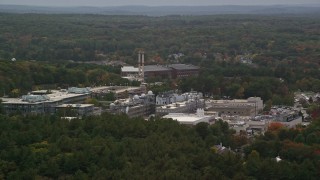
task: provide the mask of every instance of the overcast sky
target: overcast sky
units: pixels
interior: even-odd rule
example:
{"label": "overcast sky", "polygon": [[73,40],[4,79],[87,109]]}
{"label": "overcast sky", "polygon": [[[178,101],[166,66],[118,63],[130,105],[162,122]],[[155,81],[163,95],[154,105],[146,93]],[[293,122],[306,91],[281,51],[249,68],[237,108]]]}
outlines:
{"label": "overcast sky", "polygon": [[133,5],[138,5],[157,6],[170,5],[168,6],[185,5],[191,6],[200,5],[198,6],[205,5],[262,5],[285,4],[289,5],[296,4],[319,4],[320,0],[0,0],[0,4],[26,5],[49,6],[110,6]]}

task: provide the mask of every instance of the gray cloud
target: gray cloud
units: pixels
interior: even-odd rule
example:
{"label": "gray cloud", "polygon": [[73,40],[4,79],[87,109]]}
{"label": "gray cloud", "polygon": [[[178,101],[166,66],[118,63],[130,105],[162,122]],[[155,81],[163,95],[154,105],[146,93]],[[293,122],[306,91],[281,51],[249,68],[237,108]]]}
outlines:
{"label": "gray cloud", "polygon": [[260,0],[0,0],[0,4],[28,5],[49,6],[110,6],[133,5],[143,5],[152,6],[175,5],[187,5],[191,6],[202,5],[262,5],[285,4],[289,5],[294,4],[319,4],[320,2],[319,0]]}

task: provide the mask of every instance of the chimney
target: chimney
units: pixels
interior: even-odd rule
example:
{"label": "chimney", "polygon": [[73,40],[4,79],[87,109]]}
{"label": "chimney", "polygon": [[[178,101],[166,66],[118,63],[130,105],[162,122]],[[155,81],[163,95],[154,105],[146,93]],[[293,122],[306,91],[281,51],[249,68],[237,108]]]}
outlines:
{"label": "chimney", "polygon": [[142,50],[142,82],[144,82],[144,53]]}
{"label": "chimney", "polygon": [[138,69],[139,73],[138,71],[139,75],[138,73],[139,77],[141,74],[141,51],[139,51],[138,54]]}

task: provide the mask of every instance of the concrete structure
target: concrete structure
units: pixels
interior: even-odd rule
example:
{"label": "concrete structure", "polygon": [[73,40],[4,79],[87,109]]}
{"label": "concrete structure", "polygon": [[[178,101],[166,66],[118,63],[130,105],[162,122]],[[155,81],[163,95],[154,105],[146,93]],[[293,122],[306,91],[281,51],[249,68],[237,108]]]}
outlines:
{"label": "concrete structure", "polygon": [[180,95],[176,93],[170,92],[164,92],[166,93],[159,94],[156,98],[156,106],[157,104],[156,111],[156,115],[162,116],[171,113],[193,113],[199,108],[204,108],[205,106],[205,101],[204,101],[202,93],[196,92],[192,92],[181,94]]}
{"label": "concrete structure", "polygon": [[243,132],[247,132],[248,135],[264,134],[263,133],[268,130],[267,129],[269,125],[269,123],[273,120],[264,118],[260,119],[255,119],[249,116],[241,116],[237,115],[233,116],[224,115],[220,118],[224,121],[228,123],[230,128],[235,130],[238,135],[241,131]]}
{"label": "concrete structure", "polygon": [[176,113],[170,113],[167,115],[163,116],[163,118],[167,118],[175,120],[182,124],[191,125],[195,125],[201,122],[209,123],[213,123],[215,119],[215,116],[209,115],[205,115],[203,109],[197,109],[197,113],[195,114]]}
{"label": "concrete structure", "polygon": [[139,76],[139,68],[138,68],[131,66],[123,66],[121,69],[121,76]]}
{"label": "concrete structure", "polygon": [[89,94],[90,93],[90,89],[88,88],[81,88],[75,87],[71,87],[67,89],[68,93],[81,94]]}
{"label": "concrete structure", "polygon": [[248,116],[236,115],[229,115],[229,113],[220,114],[220,117],[217,119],[220,119],[228,123],[230,128],[236,130],[236,133],[245,132],[249,135],[254,135],[261,134],[265,133],[268,129],[269,125],[274,122],[278,122],[289,128],[292,128],[299,124],[303,124],[302,122],[302,118],[299,114],[299,111],[295,109],[297,108],[292,107],[282,106],[274,106],[273,108],[272,106],[270,113],[267,115]]}
{"label": "concrete structure", "polygon": [[170,104],[174,103],[175,102],[174,97],[174,92],[172,91],[167,91],[169,92],[158,93],[160,94],[156,96],[156,105],[159,106]]}
{"label": "concrete structure", "polygon": [[117,114],[127,114],[130,118],[137,117],[141,117],[148,116],[152,114],[154,114],[155,108],[155,96],[151,90],[147,94],[135,95],[127,99],[121,99],[117,100],[113,103],[110,104],[110,113]]}
{"label": "concrete structure", "polygon": [[203,99],[203,94],[200,92],[193,91],[181,94],[176,93],[178,92],[170,91],[166,91],[168,92],[158,93],[160,94],[156,96],[156,105],[159,106],[171,104],[179,102],[182,102],[190,100]]}
{"label": "concrete structure", "polygon": [[94,97],[102,97],[109,93],[114,93],[116,99],[123,99],[127,98],[136,94],[141,94],[146,93],[146,87],[143,83],[142,85],[138,87],[124,86],[107,86],[95,87],[91,89],[92,95]]}
{"label": "concrete structure", "polygon": [[216,111],[220,113],[221,114],[233,115],[246,116],[254,116],[258,114],[259,112],[263,110],[263,102],[260,97],[251,97],[247,99],[222,100],[212,100],[206,101],[206,105],[209,110]]}
{"label": "concrete structure", "polygon": [[40,101],[38,102],[28,102],[18,98],[2,98],[2,105],[4,110],[7,114],[20,113],[24,114],[29,113],[39,114],[44,113],[48,111],[50,111],[50,109],[45,103]]}
{"label": "concrete structure", "polygon": [[197,108],[204,108],[204,101],[202,100],[196,100],[194,101],[188,101],[171,104],[163,106],[157,107],[156,108],[156,115],[162,116],[171,113],[190,113],[194,112]]}
{"label": "concrete structure", "polygon": [[121,75],[122,77],[127,79],[131,81],[139,81],[144,82],[145,78],[144,58],[144,51],[140,50],[138,53],[138,68],[136,68],[132,66],[123,66],[121,69]]}
{"label": "concrete structure", "polygon": [[238,134],[241,131],[245,131],[250,135],[254,135],[262,133],[263,134],[268,128],[270,124],[271,123],[276,122],[280,123],[289,128],[292,128],[299,124],[302,124],[302,118],[299,114],[299,110],[298,112],[294,107],[280,106],[273,106],[270,111],[269,115],[258,115],[253,117],[251,116],[243,116],[235,115],[231,116],[225,115],[221,116],[221,120],[228,122],[230,128],[235,129]]}
{"label": "concrete structure", "polygon": [[248,126],[246,129],[247,134],[252,135],[260,134],[264,134],[267,130],[271,121],[268,120],[254,121],[251,120],[246,122]]}
{"label": "concrete structure", "polygon": [[[70,113],[74,116],[80,116],[91,115],[93,114],[94,106],[93,104],[64,104],[56,106],[55,107],[55,111],[56,113],[61,112],[65,114],[68,113]],[[72,112],[67,112],[70,111]]]}
{"label": "concrete structure", "polygon": [[[87,88],[84,89],[80,88],[74,89],[76,88],[71,88],[69,93],[67,90],[57,90],[45,91],[50,94],[45,94],[39,95],[31,94],[25,95],[20,98],[1,98],[3,102],[2,102],[4,110],[9,114],[16,113],[28,114],[29,113],[37,114],[50,113],[55,113],[55,107],[62,104],[69,103],[80,103],[84,102],[86,98],[90,97],[90,92],[87,91]],[[37,92],[39,93],[41,94],[38,90]]]}

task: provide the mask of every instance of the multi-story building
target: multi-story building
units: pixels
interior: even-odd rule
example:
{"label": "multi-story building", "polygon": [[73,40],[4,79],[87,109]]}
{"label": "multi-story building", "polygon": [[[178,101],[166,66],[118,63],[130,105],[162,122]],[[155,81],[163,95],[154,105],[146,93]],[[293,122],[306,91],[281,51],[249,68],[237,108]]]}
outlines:
{"label": "multi-story building", "polygon": [[148,116],[152,114],[154,114],[155,108],[155,97],[152,91],[149,91],[147,94],[135,95],[129,98],[125,99],[119,99],[115,101],[116,102],[110,104],[110,113],[119,114],[126,114],[130,117],[143,117]]}
{"label": "multi-story building", "polygon": [[171,79],[172,77],[172,69],[166,66],[158,65],[148,65],[143,67],[145,68],[143,69],[144,73],[144,77],[145,79],[156,78],[167,79]]}
{"label": "multi-story building", "polygon": [[248,116],[254,116],[258,114],[259,112],[263,110],[263,100],[259,97],[251,97],[247,99],[222,100],[212,100],[206,101],[206,105],[209,110],[215,111],[221,114],[231,115]]}
{"label": "multi-story building", "polygon": [[90,92],[88,88],[69,88],[69,90],[57,90],[45,91],[48,93],[44,95],[44,91],[36,91],[35,94],[31,94],[25,95],[20,98],[2,98],[2,105],[7,114],[18,113],[26,114],[31,113],[36,114],[51,113],[55,113],[55,107],[67,103],[80,103],[84,102],[86,98],[90,97]]}
{"label": "multi-story building", "polygon": [[192,113],[196,111],[196,109],[205,107],[205,101],[204,101],[202,93],[196,92],[191,92],[182,94],[178,94],[171,91],[172,92],[167,92],[159,94],[156,98],[156,106],[157,104],[156,111],[156,115],[162,116],[171,113]]}
{"label": "multi-story building", "polygon": [[131,77],[129,76],[134,77],[138,77],[139,75],[139,69],[137,67],[131,66],[123,66],[121,69],[121,76],[126,77]]}
{"label": "multi-story building", "polygon": [[81,116],[91,115],[93,114],[94,106],[93,104],[64,104],[56,106],[55,107],[55,112],[58,113],[63,113],[60,115],[67,116],[76,116],[74,117]]}
{"label": "multi-story building", "polygon": [[[147,65],[142,67],[143,75],[144,79],[153,78],[171,79],[182,78],[192,76],[198,76],[200,68],[196,66],[192,65],[180,64],[172,64],[168,65]],[[136,68],[132,66],[125,66],[121,68],[121,75],[128,78],[133,79],[137,79],[139,76],[139,68]]]}
{"label": "multi-story building", "polygon": [[95,87],[91,89],[92,96],[95,97],[102,97],[109,93],[113,93],[114,94],[116,99],[123,99],[127,98],[136,94],[141,94],[146,93],[146,86],[143,84],[137,87],[127,86],[107,86]]}
{"label": "multi-story building", "polygon": [[172,64],[167,67],[170,67],[172,70],[172,78],[176,79],[177,78],[182,78],[192,76],[198,76],[199,72],[199,67],[193,65],[179,64]]}

